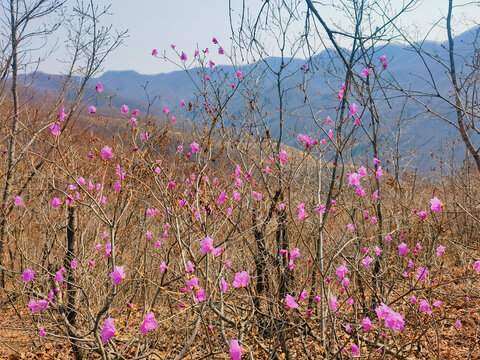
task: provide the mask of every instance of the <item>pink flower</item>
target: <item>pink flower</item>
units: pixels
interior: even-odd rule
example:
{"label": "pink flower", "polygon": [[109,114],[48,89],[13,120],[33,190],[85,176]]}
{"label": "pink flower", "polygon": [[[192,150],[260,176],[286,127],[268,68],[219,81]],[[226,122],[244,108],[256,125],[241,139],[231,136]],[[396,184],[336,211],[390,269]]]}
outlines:
{"label": "pink flower", "polygon": [[421,299],[420,302],[420,310],[425,312],[429,315],[430,315],[434,312],[430,309],[428,302],[424,299]]}
{"label": "pink flower", "polygon": [[298,300],[299,302],[304,300],[306,297],[307,293],[305,289],[303,289],[301,293],[298,294]]}
{"label": "pink flower", "polygon": [[298,257],[302,256],[300,254],[300,252],[298,248],[294,248],[290,253],[290,259],[300,258]]}
{"label": "pink flower", "polygon": [[222,276],[221,281],[221,288],[222,292],[226,292],[228,289],[230,285]]}
{"label": "pink flower", "polygon": [[206,300],[205,294],[205,290],[204,289],[200,289],[196,291],[195,296],[195,300],[197,303],[202,302]]}
{"label": "pink flower", "polygon": [[356,173],[351,173],[353,174],[349,174],[345,175],[349,178],[349,185],[356,186],[360,186],[360,180],[361,176],[360,175]]}
{"label": "pink flower", "polygon": [[370,331],[368,330],[372,327],[372,323],[371,320],[367,317],[363,319],[361,323],[362,327],[363,327],[364,331]]}
{"label": "pink flower", "polygon": [[285,150],[282,150],[280,156],[280,158],[282,163],[286,163],[287,159],[287,154]]}
{"label": "pink flower", "polygon": [[191,151],[192,153],[196,153],[199,152],[200,148],[200,145],[198,143],[194,142],[190,144]]}
{"label": "pink flower", "polygon": [[458,329],[460,329],[462,325],[461,322],[461,320],[459,319],[457,319],[455,324],[455,328]]}
{"label": "pink flower", "polygon": [[285,302],[287,307],[292,308],[298,308],[298,304],[295,300],[291,295],[287,294],[285,298]]}
{"label": "pink flower", "polygon": [[110,159],[114,157],[114,154],[111,148],[107,146],[104,146],[101,150],[101,155],[103,159]]}
{"label": "pink flower", "polygon": [[340,281],[344,278],[348,271],[348,267],[347,269],[345,261],[343,264],[339,266],[339,267],[336,271],[337,276],[338,276],[339,281]]}
{"label": "pink flower", "polygon": [[436,254],[437,256],[441,256],[443,255],[445,250],[444,246],[440,246],[442,245],[438,246],[436,250]]}
{"label": "pink flower", "polygon": [[207,236],[206,238],[201,241],[201,248],[202,254],[206,254],[212,252],[213,248],[213,244],[214,240],[211,238]]}
{"label": "pink flower", "polygon": [[239,345],[238,340],[236,340],[232,339],[231,341],[230,339],[230,347],[229,351],[231,360],[240,360],[242,356],[243,350]]}
{"label": "pink flower", "polygon": [[222,47],[219,47],[218,52],[221,56],[222,55],[224,54],[224,51]]}
{"label": "pink flower", "polygon": [[436,197],[435,197],[430,200],[431,207],[431,211],[434,212],[440,213],[441,212],[442,204],[440,200]]}
{"label": "pink flower", "polygon": [[428,216],[427,215],[426,211],[421,211],[420,210],[419,215],[422,219],[424,219]]}
{"label": "pink flower", "polygon": [[372,261],[373,263],[373,258],[372,258],[369,256],[368,256],[361,261],[362,263],[365,267],[365,268],[370,269],[370,265]]}
{"label": "pink flower", "polygon": [[158,55],[158,51],[155,49],[153,49],[152,52],[152,56],[157,56]]}
{"label": "pink flower", "polygon": [[55,136],[59,136],[60,134],[60,124],[59,122],[55,122],[50,126],[51,134]]}
{"label": "pink flower", "polygon": [[65,111],[64,105],[63,107],[62,105],[61,110],[59,114],[59,120],[63,122],[64,121],[66,116]]}
{"label": "pink flower", "polygon": [[142,325],[140,329],[141,334],[146,335],[148,332],[156,329],[158,325],[157,321],[155,319],[155,314],[152,312],[148,312],[145,317]]}
{"label": "pink flower", "polygon": [[402,242],[397,248],[398,248],[399,254],[400,255],[404,255],[408,252],[408,248],[407,244],[406,244]]}
{"label": "pink flower", "polygon": [[417,279],[418,279],[423,282],[425,282],[426,278],[426,275],[427,277],[429,272],[428,269],[423,267],[419,267],[417,270],[416,280]]}
{"label": "pink flower", "polygon": [[187,56],[183,51],[180,57],[180,58],[182,61],[186,61],[187,60]]}
{"label": "pink flower", "polygon": [[386,62],[386,55],[382,55],[380,59],[381,62],[384,63]]}
{"label": "pink flower", "polygon": [[378,165],[378,164],[382,162],[378,159],[376,158],[373,158],[374,165]]}
{"label": "pink flower", "polygon": [[163,113],[168,114],[169,112],[169,110],[167,106],[166,105],[163,109]]}
{"label": "pink flower", "polygon": [[113,285],[116,285],[126,279],[126,277],[123,266],[117,266],[113,269],[115,270],[110,274],[110,277],[113,281]]}
{"label": "pink flower", "polygon": [[383,176],[383,172],[381,166],[378,166],[377,170],[376,171],[376,178],[378,179],[382,177]]}
{"label": "pink flower", "polygon": [[46,334],[46,332],[44,328],[43,327],[39,329],[39,336],[42,338],[44,338]]}
{"label": "pink flower", "polygon": [[237,71],[236,73],[236,77],[240,79],[242,76],[242,72],[241,71]]}
{"label": "pink flower", "polygon": [[217,200],[217,203],[220,204],[224,204],[226,197],[226,190],[223,190]]}
{"label": "pink flower", "polygon": [[103,92],[103,84],[101,82],[97,82],[99,83],[96,85],[96,91],[100,93]]}
{"label": "pink flower", "polygon": [[14,199],[14,204],[17,206],[22,206],[23,204],[23,200],[20,196],[16,196]]}
{"label": "pink flower", "polygon": [[355,230],[355,226],[351,224],[349,224],[348,223],[347,228],[349,231],[354,231]]}
{"label": "pink flower", "polygon": [[476,260],[478,261],[475,261],[473,265],[473,269],[476,270],[480,271],[480,260]]}
{"label": "pink flower", "polygon": [[22,274],[22,279],[24,283],[31,281],[33,281],[35,276],[35,271],[30,269],[26,269]]}
{"label": "pink flower", "polygon": [[352,352],[353,356],[358,356],[359,354],[359,349],[357,345],[356,344],[352,344],[351,347]]}
{"label": "pink flower", "polygon": [[175,187],[176,185],[177,184],[173,181],[170,181],[168,185],[168,188],[171,189]]}
{"label": "pink flower", "polygon": [[193,277],[187,281],[187,291],[190,291],[194,289],[198,289],[199,288],[198,281],[198,277]]}
{"label": "pink flower", "polygon": [[166,261],[162,261],[162,262],[159,267],[160,273],[162,274],[167,270],[167,266],[165,262]]}
{"label": "pink flower", "polygon": [[337,310],[339,304],[336,298],[333,294],[330,294],[330,309],[331,307],[332,311],[336,311],[336,308]]}
{"label": "pink flower", "polygon": [[209,66],[211,69],[214,65],[215,67],[215,63],[211,60],[209,60]]}
{"label": "pink flower", "polygon": [[442,301],[435,301],[433,304],[434,307],[440,307],[442,305]]}
{"label": "pink flower", "polygon": [[89,109],[89,113],[91,114],[95,114],[97,109],[96,108],[95,106],[90,106]]}
{"label": "pink flower", "polygon": [[367,78],[370,74],[371,69],[369,68],[364,68],[362,71],[362,76],[365,78]]}
{"label": "pink flower", "polygon": [[358,107],[356,103],[352,103],[354,104],[350,105],[349,112],[351,116],[355,116],[358,110]]}
{"label": "pink flower", "polygon": [[124,103],[121,107],[121,113],[123,114],[127,114],[129,111],[129,107],[126,105]]}
{"label": "pink flower", "polygon": [[235,288],[246,287],[250,278],[250,277],[246,271],[241,271],[243,272],[238,272],[235,274],[235,278],[232,284]]}
{"label": "pink flower", "polygon": [[111,338],[115,335],[116,331],[114,320],[113,318],[107,318],[105,321],[103,328],[101,330],[102,339],[102,343],[104,344]]}

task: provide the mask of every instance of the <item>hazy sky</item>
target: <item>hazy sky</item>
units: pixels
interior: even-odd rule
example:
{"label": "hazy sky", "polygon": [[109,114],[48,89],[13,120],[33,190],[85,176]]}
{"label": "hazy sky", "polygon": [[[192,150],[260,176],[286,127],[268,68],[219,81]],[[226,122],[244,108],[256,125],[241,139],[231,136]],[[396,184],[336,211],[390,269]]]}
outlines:
{"label": "hazy sky", "polygon": [[[113,28],[121,30],[129,29],[129,37],[125,40],[125,45],[115,51],[104,64],[104,70],[134,70],[141,73],[148,74],[172,71],[176,68],[171,64],[155,59],[151,55],[152,49],[156,48],[160,53],[166,50],[170,50],[170,44],[175,44],[177,49],[184,50],[191,56],[197,45],[201,48],[209,47],[215,49],[211,42],[213,35],[228,49],[230,42],[230,27],[228,13],[228,0],[94,0],[100,5],[111,4],[110,12],[113,14],[104,20],[113,23]],[[447,0],[424,0],[422,4],[402,21],[402,25],[417,26],[419,33],[425,32],[433,23],[446,13]],[[461,24],[464,16],[480,19],[480,9],[479,5],[469,8],[467,13],[464,8],[455,9],[456,19],[460,23],[457,29],[457,33],[466,29],[465,25]],[[62,69],[57,60],[62,56],[62,45],[41,67],[41,71],[57,74]],[[433,32],[429,37],[433,40],[446,40],[443,32]],[[221,56],[212,50],[212,59],[218,64],[222,63]],[[332,12],[329,17],[335,21],[341,22],[339,15]],[[239,4],[241,0],[231,0],[232,4]],[[55,35],[61,39],[62,33]],[[390,0],[396,2],[401,0]]]}

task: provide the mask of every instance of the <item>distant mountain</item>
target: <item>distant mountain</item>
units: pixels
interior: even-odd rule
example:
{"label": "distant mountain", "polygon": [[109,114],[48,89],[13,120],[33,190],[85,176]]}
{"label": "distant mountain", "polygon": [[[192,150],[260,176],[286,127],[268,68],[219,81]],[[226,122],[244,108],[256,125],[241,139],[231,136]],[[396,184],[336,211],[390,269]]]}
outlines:
{"label": "distant mountain", "polygon": [[[373,65],[380,70],[379,57],[386,54],[388,65],[387,71],[381,75],[386,89],[374,93],[375,97],[381,98],[386,94],[390,101],[380,101],[380,120],[386,123],[382,149],[387,150],[393,140],[396,121],[402,117],[401,151],[406,152],[414,148],[422,158],[430,158],[429,152],[441,149],[444,143],[458,137],[457,131],[449,125],[425,113],[424,108],[412,100],[405,100],[398,91],[393,90],[394,85],[416,91],[421,100],[449,119],[454,119],[454,111],[437,98],[424,95],[433,93],[432,78],[441,95],[447,97],[451,95],[451,85],[447,69],[438,59],[448,64],[447,43],[426,42],[421,44],[423,61],[412,47],[392,43],[379,47],[368,53]],[[338,58],[332,50],[324,50],[309,61],[301,59],[292,59],[282,65],[280,59],[272,57],[265,60],[236,68],[223,65],[208,69],[210,80],[204,80],[214,89],[220,85],[225,77],[235,81],[235,72],[240,71],[247,76],[244,85],[230,101],[228,113],[239,116],[249,105],[242,95],[254,85],[259,93],[258,104],[264,113],[268,113],[266,120],[274,137],[278,134],[278,96],[276,84],[276,75],[269,69],[280,70],[282,66],[282,87],[285,91],[284,99],[288,111],[285,115],[285,125],[288,135],[285,140],[291,144],[296,144],[293,131],[314,133],[318,130],[310,115],[311,111],[305,102],[305,96],[299,89],[298,84],[307,84],[307,93],[313,109],[324,120],[328,115],[335,118],[335,106],[339,104],[335,94],[341,85],[344,74]],[[181,100],[202,104],[202,78],[197,69],[191,69],[188,74],[184,70],[154,75],[145,75],[132,71],[108,71],[99,77],[91,80],[91,85],[86,95],[87,101],[98,107],[102,105],[98,100],[94,90],[97,81],[104,83],[105,95],[111,95],[112,106],[118,108],[124,103],[144,111],[148,105],[146,89],[151,99],[158,95],[158,100],[150,109],[161,118],[163,106],[168,106],[174,114],[181,111],[179,105]],[[480,46],[477,36],[480,26],[457,36],[455,40],[455,47],[457,66],[461,70],[474,55],[474,42]],[[59,75],[37,74],[34,87],[54,92],[59,80]],[[300,70],[304,64],[311,69],[306,75]],[[362,120],[365,125],[369,122],[368,114],[364,114]],[[362,68],[356,68],[359,74]],[[480,142],[479,136],[474,141]]]}

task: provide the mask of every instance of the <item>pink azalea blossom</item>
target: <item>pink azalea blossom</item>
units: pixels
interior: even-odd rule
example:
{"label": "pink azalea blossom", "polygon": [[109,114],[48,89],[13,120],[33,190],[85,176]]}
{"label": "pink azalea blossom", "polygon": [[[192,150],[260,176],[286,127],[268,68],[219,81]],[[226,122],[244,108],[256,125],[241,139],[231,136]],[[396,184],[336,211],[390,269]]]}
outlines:
{"label": "pink azalea blossom", "polygon": [[383,172],[381,166],[378,166],[377,170],[376,171],[376,178],[378,179],[382,177],[383,176]]}
{"label": "pink azalea blossom", "polygon": [[204,289],[200,289],[196,291],[195,296],[195,300],[197,303],[202,302],[206,300],[205,294],[205,290]]}
{"label": "pink azalea blossom", "polygon": [[51,134],[55,136],[59,136],[60,134],[60,124],[59,122],[55,122],[50,126]]}
{"label": "pink azalea blossom", "polygon": [[340,282],[346,275],[348,271],[348,267],[347,269],[345,261],[343,264],[339,266],[339,267],[336,271],[338,278]]}
{"label": "pink azalea blossom", "polygon": [[369,331],[372,326],[372,324],[371,320],[367,317],[363,319],[361,323],[362,326],[365,332]]}
{"label": "pink azalea blossom", "polygon": [[114,152],[113,154],[112,148],[108,147],[109,146],[104,146],[101,150],[101,155],[103,159],[110,159],[114,157]]}
{"label": "pink azalea blossom", "polygon": [[397,248],[398,248],[399,254],[400,255],[404,255],[408,252],[408,248],[407,244],[406,244],[402,242]]}
{"label": "pink azalea blossom", "polygon": [[236,73],[236,77],[239,79],[242,78],[242,72],[241,71],[237,71]]}
{"label": "pink azalea blossom", "polygon": [[126,277],[123,266],[117,266],[113,269],[115,270],[111,273],[110,272],[110,277],[113,281],[113,285],[117,285],[118,284],[126,279]]}
{"label": "pink azalea blossom", "polygon": [[43,327],[39,329],[39,336],[42,338],[44,338],[46,334],[46,332],[44,328]]}
{"label": "pink azalea blossom", "polygon": [[155,49],[153,49],[152,52],[152,56],[157,56],[158,55],[158,51]]}
{"label": "pink azalea blossom", "polygon": [[431,207],[431,211],[434,212],[440,213],[442,208],[442,204],[440,200],[436,197],[435,197],[430,200]]}
{"label": "pink azalea blossom", "polygon": [[461,320],[459,319],[457,319],[455,324],[455,328],[458,329],[460,329],[462,325],[461,322]]}
{"label": "pink azalea blossom", "polygon": [[194,142],[190,144],[191,151],[192,153],[196,153],[199,152],[200,148],[200,145],[198,143]]}
{"label": "pink azalea blossom", "polygon": [[331,311],[336,311],[338,307],[339,304],[336,298],[333,294],[330,294],[330,300],[329,304],[331,309],[333,310]]}
{"label": "pink azalea blossom", "polygon": [[187,291],[190,291],[195,289],[199,289],[198,278],[199,277],[191,277],[187,282]]}
{"label": "pink azalea blossom", "polygon": [[98,82],[96,86],[96,91],[100,93],[103,92],[103,84],[100,82]]}
{"label": "pink azalea blossom", "polygon": [[24,283],[31,281],[33,281],[35,276],[35,271],[30,269],[26,269],[22,274],[22,279]]}
{"label": "pink azalea blossom", "polygon": [[349,185],[356,186],[360,186],[360,180],[361,176],[357,173],[351,173],[353,174],[349,174],[345,175],[349,178]]}
{"label": "pink azalea blossom", "polygon": [[364,68],[362,71],[362,76],[365,78],[367,78],[370,74],[371,69],[369,68]]}
{"label": "pink azalea blossom", "polygon": [[102,343],[104,344],[115,335],[116,331],[114,320],[113,318],[107,318],[105,321],[103,328],[101,330],[102,339]]}
{"label": "pink azalea blossom", "polygon": [[429,271],[428,269],[423,267],[419,267],[417,270],[416,280],[417,279],[418,279],[423,282],[425,282],[426,278],[427,275],[428,277]]}
{"label": "pink azalea blossom", "polygon": [[420,302],[420,310],[427,313],[429,315],[430,315],[434,312],[430,309],[428,302],[424,299],[421,299]]}
{"label": "pink azalea blossom", "polygon": [[241,271],[243,272],[238,272],[235,274],[235,278],[232,284],[235,288],[246,287],[250,278],[250,277],[246,271]]}
{"label": "pink azalea blossom", "polygon": [[440,246],[442,245],[438,246],[436,250],[436,254],[437,256],[441,256],[443,255],[445,250],[444,246]]}
{"label": "pink azalea blossom", "polygon": [[298,257],[302,256],[300,254],[300,252],[298,248],[294,248],[290,253],[290,259],[300,258]]}
{"label": "pink azalea blossom", "polygon": [[127,114],[129,111],[129,107],[126,105],[124,103],[121,107],[121,113],[123,114]]}
{"label": "pink azalea blossom", "polygon": [[478,261],[475,261],[473,265],[473,269],[476,270],[480,271],[480,260],[476,260]]}
{"label": "pink azalea blossom", "polygon": [[62,105],[61,110],[59,114],[59,120],[63,122],[64,121],[65,121],[66,114],[65,111],[65,107],[63,106]]}
{"label": "pink azalea blossom", "polygon": [[226,292],[230,286],[230,285],[222,276],[221,281],[221,288],[222,292]]}
{"label": "pink azalea blossom", "polygon": [[295,300],[291,295],[287,294],[285,300],[286,306],[290,308],[298,308],[298,304]]}
{"label": "pink azalea blossom", "polygon": [[140,333],[144,335],[148,334],[148,332],[156,329],[158,325],[158,323],[155,319],[155,314],[152,312],[148,312],[145,317],[142,325],[140,328]]}
{"label": "pink azalea blossom", "polygon": [[17,206],[22,206],[23,204],[23,200],[20,196],[16,196],[14,199],[14,204]]}
{"label": "pink azalea blossom", "polygon": [[89,113],[91,114],[95,114],[97,110],[95,106],[90,106],[89,109]]}
{"label": "pink azalea blossom", "polygon": [[167,266],[165,262],[166,261],[162,261],[162,262],[159,267],[160,273],[162,274],[167,270]]}
{"label": "pink azalea blossom", "polygon": [[359,349],[357,345],[356,344],[352,344],[351,347],[351,349],[353,356],[358,356],[359,354]]}
{"label": "pink azalea blossom", "polygon": [[373,258],[372,258],[369,256],[368,256],[361,261],[362,263],[365,267],[365,268],[370,269],[370,265],[372,261],[373,263]]}
{"label": "pink azalea blossom", "polygon": [[232,360],[240,360],[242,356],[243,350],[240,346],[238,340],[236,340],[232,339],[231,341],[230,339],[230,350],[229,348],[230,358]]}
{"label": "pink azalea blossom", "polygon": [[187,56],[183,51],[180,57],[180,58],[182,61],[186,61],[187,60]]}
{"label": "pink azalea blossom", "polygon": [[213,244],[214,240],[211,238],[207,236],[206,238],[201,241],[201,250],[202,254],[206,254],[212,252],[213,248]]}
{"label": "pink azalea blossom", "polygon": [[358,108],[357,104],[355,103],[354,103],[350,105],[349,112],[351,116],[355,116],[357,114]]}

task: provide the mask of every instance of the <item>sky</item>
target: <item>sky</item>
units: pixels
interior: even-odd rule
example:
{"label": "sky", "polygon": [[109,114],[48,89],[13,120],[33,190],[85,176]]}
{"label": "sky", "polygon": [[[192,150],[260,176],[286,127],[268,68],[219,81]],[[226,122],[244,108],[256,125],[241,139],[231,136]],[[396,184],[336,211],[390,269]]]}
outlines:
{"label": "sky", "polygon": [[[230,38],[231,34],[228,9],[229,0],[94,0],[100,7],[111,4],[109,11],[111,15],[104,18],[104,25],[112,24],[114,30],[128,30],[128,37],[123,45],[108,57],[102,70],[133,70],[143,74],[153,74],[173,71],[179,69],[174,65],[151,56],[152,49],[157,49],[159,53],[171,51],[170,45],[175,43],[176,49],[192,55],[197,46],[202,49],[206,47],[213,48],[212,59],[218,64],[222,64],[222,59],[211,42],[214,35],[225,48],[230,48]],[[402,25],[408,27],[422,36],[432,24],[446,13],[447,0],[424,0],[408,16],[401,20]],[[40,70],[49,73],[60,73],[62,68],[59,61],[62,57],[64,30],[60,29],[48,41],[58,43],[56,50],[40,65]],[[480,5],[460,7],[454,11],[457,34],[468,28],[465,20],[480,19]],[[440,30],[431,32],[428,38],[431,40],[442,41],[446,40],[445,31]],[[332,21],[340,23],[346,20],[337,11],[324,15]],[[260,4],[262,0],[250,0],[246,3]],[[230,0],[237,7],[241,0]],[[67,5],[71,7],[76,1],[68,0]],[[392,3],[400,3],[404,0],[391,0]],[[463,0],[459,3],[465,3],[469,0]]]}

